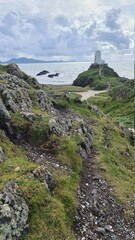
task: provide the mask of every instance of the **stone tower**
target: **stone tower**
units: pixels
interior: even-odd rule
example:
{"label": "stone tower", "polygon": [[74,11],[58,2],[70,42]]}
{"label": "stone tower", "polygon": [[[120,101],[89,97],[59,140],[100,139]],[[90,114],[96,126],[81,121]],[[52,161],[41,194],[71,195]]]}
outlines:
{"label": "stone tower", "polygon": [[101,59],[101,50],[100,52],[99,50],[95,52],[95,57],[94,64],[101,65],[101,64],[105,64],[105,61]]}

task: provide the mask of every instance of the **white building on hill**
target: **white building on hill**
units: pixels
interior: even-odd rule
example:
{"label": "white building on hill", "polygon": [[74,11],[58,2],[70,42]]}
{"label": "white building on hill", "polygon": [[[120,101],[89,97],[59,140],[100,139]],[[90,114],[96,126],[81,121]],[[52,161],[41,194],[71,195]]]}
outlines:
{"label": "white building on hill", "polygon": [[101,50],[100,52],[99,50],[95,52],[95,58],[94,62],[95,66],[97,63],[98,65],[105,64],[105,61],[101,59]]}

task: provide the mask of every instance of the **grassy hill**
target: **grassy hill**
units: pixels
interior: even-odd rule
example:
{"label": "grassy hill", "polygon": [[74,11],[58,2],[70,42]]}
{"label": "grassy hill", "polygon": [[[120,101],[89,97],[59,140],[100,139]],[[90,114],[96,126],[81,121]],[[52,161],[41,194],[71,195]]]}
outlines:
{"label": "grassy hill", "polygon": [[102,65],[97,65],[91,64],[90,68],[86,71],[80,74],[79,75],[74,81],[73,84],[73,86],[79,86],[84,87],[88,86],[95,90],[102,90],[108,88],[108,84],[110,84],[112,86],[117,85],[121,85],[121,83],[119,81],[119,77],[117,73],[111,68],[106,64],[101,66]]}

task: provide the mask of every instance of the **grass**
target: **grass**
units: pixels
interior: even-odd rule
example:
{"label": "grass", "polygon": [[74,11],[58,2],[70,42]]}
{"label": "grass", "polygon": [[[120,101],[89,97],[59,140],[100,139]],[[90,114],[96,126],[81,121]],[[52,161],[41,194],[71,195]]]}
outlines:
{"label": "grass", "polygon": [[[101,125],[101,121],[99,127],[94,127],[95,136],[94,141],[94,147],[97,149],[98,153],[96,157],[96,160],[98,168],[101,169],[102,175],[106,178],[113,190],[113,193],[117,200],[125,206],[127,212],[128,210],[132,211],[129,204],[133,199],[133,193],[135,190],[134,184],[135,180],[135,168],[134,164],[133,155],[134,153],[133,148],[129,143],[127,138],[122,137],[122,133],[120,129],[110,120],[109,120],[107,125],[103,120]],[[105,148],[104,144],[103,146],[104,137],[103,128],[105,127],[109,129],[110,137],[110,146],[109,148]],[[117,138],[117,142],[116,144],[116,140]]]}
{"label": "grass", "polygon": [[44,85],[43,90],[44,88],[44,91],[50,94],[62,95],[63,93],[68,92],[79,92],[86,91],[90,88],[88,87],[84,87],[86,88],[76,86],[66,85]]}
{"label": "grass", "polygon": [[5,73],[7,72],[8,68],[8,66],[6,65],[0,65],[0,74]]}
{"label": "grass", "polygon": [[[51,196],[40,182],[36,179],[31,178],[31,172],[38,166],[33,163],[28,161],[22,148],[16,146],[9,141],[5,135],[1,131],[0,144],[8,159],[0,165],[0,174],[1,178],[0,185],[0,190],[11,180],[15,180],[22,192],[29,207],[30,211],[29,219],[30,225],[30,229],[28,234],[25,239],[28,240],[32,239],[36,240],[44,240],[42,239],[51,240],[60,240],[67,239],[76,240],[71,230],[71,226],[74,214],[77,204],[76,195],[79,178],[79,173],[81,169],[81,161],[79,155],[76,154],[77,148],[77,142],[74,140],[64,138],[59,140],[61,142],[59,150],[55,152],[55,157],[62,163],[67,163],[70,174],[69,176],[64,172],[60,170],[53,170],[53,176],[55,180],[56,186],[54,191]],[[15,168],[19,166],[21,171],[15,172]],[[35,128],[38,133],[39,129]],[[38,121],[37,124],[38,127]]]}
{"label": "grass", "polygon": [[88,100],[89,103],[97,106],[106,114],[110,117],[114,119],[116,122],[120,122],[121,124],[122,125],[127,128],[134,128],[134,103],[133,98],[127,99],[114,100],[107,94],[109,93],[105,93],[101,94],[97,97],[93,97]]}
{"label": "grass", "polygon": [[[72,136],[64,137],[50,136],[48,125],[49,118],[47,113],[40,111],[34,99],[35,90],[31,88],[29,92],[33,105],[33,110],[36,114],[36,119],[31,122],[26,120],[18,113],[12,114],[11,121],[17,132],[26,133],[29,140],[32,144],[41,147],[52,142],[56,142],[56,147],[50,150],[52,155],[56,158],[61,165],[67,166],[68,171],[57,169],[44,163],[52,174],[56,184],[55,188],[51,196],[38,179],[33,179],[31,173],[37,166],[26,158],[25,152],[22,148],[11,143],[4,133],[0,131],[0,145],[8,159],[5,162],[0,164],[0,190],[11,180],[15,180],[22,191],[30,210],[29,218],[30,230],[25,239],[28,240],[67,240],[65,239],[75,240],[71,227],[77,204],[77,199],[76,195],[80,172],[82,168],[82,163],[78,151],[78,146],[82,143],[82,138],[75,131],[78,127],[78,121],[74,120],[72,132]],[[75,112],[87,121],[88,119],[90,126],[94,131],[93,150],[96,150],[95,163],[102,176],[106,179],[112,188],[112,192],[118,201],[123,204],[126,209],[126,213],[130,215],[132,210],[129,204],[133,199],[133,193],[135,189],[134,185],[135,181],[135,170],[133,158],[133,148],[126,137],[123,137],[123,132],[112,119],[125,117],[127,122],[127,113],[130,118],[132,115],[131,102],[126,99],[122,99],[114,102],[110,96],[105,93],[90,99],[88,103],[96,105],[102,109],[107,115],[101,116],[89,110],[85,102],[81,104],[75,104],[74,99],[77,97],[72,93],[70,103],[62,96],[53,102],[58,108],[70,111]],[[60,95],[67,91],[69,92],[82,91],[82,88],[70,86],[44,86],[49,93]],[[107,149],[104,145],[104,135],[103,128],[107,128],[110,135],[110,144]],[[19,166],[21,171],[16,172],[15,168]],[[97,73],[93,70],[93,78]],[[2,65],[0,71],[5,71]]]}
{"label": "grass", "polygon": [[[95,157],[97,167],[102,176],[107,180],[113,190],[112,192],[115,197],[126,209],[126,213],[130,212],[130,217],[133,212],[130,204],[133,200],[133,194],[135,191],[135,177],[134,154],[134,150],[132,145],[130,145],[128,138],[124,137],[122,131],[115,122],[105,115],[101,117],[95,113],[91,113],[84,104],[80,105],[76,105],[72,106],[73,111],[77,111],[81,115],[87,120],[91,120],[91,126],[94,132],[93,149],[95,149],[97,153]],[[110,145],[108,149],[104,145],[104,135],[103,128],[107,128],[109,132],[110,136]],[[97,97],[97,101],[99,101],[100,97]],[[105,99],[106,97],[105,93],[104,95]],[[91,98],[90,101],[91,104]]]}
{"label": "grass", "polygon": [[99,73],[99,66],[95,66],[93,65],[86,71],[78,75],[78,77],[74,80],[73,85],[75,86],[79,86],[84,87],[88,86],[95,90],[103,90],[107,88],[108,86],[108,81],[112,87],[117,85],[118,86],[123,84],[119,82],[119,79],[117,73],[113,72],[115,71],[109,67],[105,65],[103,69],[104,75],[107,79],[101,78],[100,74]]}

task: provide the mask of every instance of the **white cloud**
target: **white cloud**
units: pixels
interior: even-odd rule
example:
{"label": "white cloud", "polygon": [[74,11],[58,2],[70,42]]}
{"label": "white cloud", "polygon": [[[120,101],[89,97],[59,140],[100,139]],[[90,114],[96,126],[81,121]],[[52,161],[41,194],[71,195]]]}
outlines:
{"label": "white cloud", "polygon": [[[21,0],[0,0],[0,54],[1,58],[8,58],[16,56],[31,56],[44,59],[51,58],[61,58],[62,56],[66,59],[76,59],[81,60],[81,58],[85,59],[89,55],[98,48],[107,53],[119,52],[119,54],[125,54],[125,57],[133,52],[133,17],[134,1],[130,0],[130,4],[125,0],[115,1],[117,0],[102,0],[102,2],[98,0],[93,1],[91,0],[70,0],[66,1],[60,0],[51,0],[47,1],[43,0],[31,0],[27,1]],[[125,14],[127,10],[128,8],[128,14]]]}

